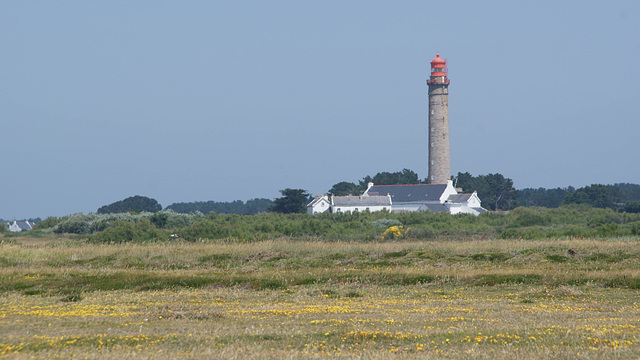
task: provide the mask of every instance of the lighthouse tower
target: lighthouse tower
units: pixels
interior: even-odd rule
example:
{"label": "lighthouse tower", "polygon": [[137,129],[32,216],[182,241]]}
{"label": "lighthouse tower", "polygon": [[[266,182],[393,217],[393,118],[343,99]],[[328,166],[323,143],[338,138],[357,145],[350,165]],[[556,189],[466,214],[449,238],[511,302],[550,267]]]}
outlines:
{"label": "lighthouse tower", "polygon": [[447,76],[446,60],[443,59],[437,54],[435,59],[431,60],[431,74],[427,82],[428,88],[429,110],[429,169],[428,180],[430,184],[441,183],[447,183],[451,176],[450,163],[449,132],[448,97],[448,88],[450,81]]}

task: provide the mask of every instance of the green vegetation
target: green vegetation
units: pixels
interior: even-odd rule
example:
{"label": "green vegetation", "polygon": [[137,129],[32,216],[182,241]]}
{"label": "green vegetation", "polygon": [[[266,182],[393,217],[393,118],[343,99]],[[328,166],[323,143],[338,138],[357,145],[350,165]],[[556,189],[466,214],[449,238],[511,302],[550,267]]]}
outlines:
{"label": "green vegetation", "polygon": [[134,212],[132,213],[149,212],[157,212],[162,210],[162,206],[154,199],[137,195],[114,203],[100,207],[97,211],[98,214],[121,213]]}
{"label": "green vegetation", "polygon": [[537,188],[538,189],[528,188],[516,190],[515,199],[516,206],[529,207],[539,207],[556,208],[562,205],[565,197],[576,190],[572,187],[568,187],[566,188],[557,188],[553,189]]}
{"label": "green vegetation", "polygon": [[599,208],[606,208],[619,209],[620,205],[624,203],[622,193],[618,187],[608,186],[597,184],[595,184],[578,189],[574,192],[567,195],[564,200],[564,204],[587,204]]}
{"label": "green vegetation", "polygon": [[231,202],[217,202],[213,201],[199,202],[175,203],[168,206],[165,210],[171,210],[180,213],[192,213],[199,212],[204,214],[208,214],[211,212],[229,214],[255,214],[268,211],[266,210],[274,204],[272,200],[261,198],[255,198],[244,202],[239,200]]}
{"label": "green vegetation", "polygon": [[[640,232],[640,214],[616,212],[610,209],[593,208],[585,205],[565,205],[555,209],[519,207],[506,213],[485,213],[479,216],[464,214],[451,215],[446,213],[416,212],[411,213],[369,212],[309,215],[303,214],[262,213],[254,215],[216,214],[182,214],[171,211],[162,211],[157,213],[123,214],[76,214],[61,218],[47,218],[32,232],[34,236],[41,233],[68,233],[86,236],[91,242],[143,242],[181,239],[193,242],[203,239],[222,240],[233,242],[258,241],[286,237],[298,240],[319,239],[330,242],[341,241],[357,241],[362,242],[396,240],[457,240],[462,238],[493,239],[607,238],[637,236]],[[397,227],[399,231],[391,231],[391,227]]]}
{"label": "green vegetation", "polygon": [[513,208],[515,201],[515,190],[513,186],[513,181],[498,173],[485,175],[473,176],[469,172],[461,173],[459,172],[456,178],[456,187],[460,187],[466,194],[477,190],[478,196],[482,202],[483,207],[492,210],[507,210]]}
{"label": "green vegetation", "polygon": [[411,170],[405,168],[402,171],[390,173],[391,172],[382,172],[378,173],[373,177],[369,176],[365,176],[359,183],[360,187],[364,190],[369,182],[372,182],[377,185],[386,185],[409,184],[417,184],[426,183],[426,180],[422,181],[419,179],[417,173]]}
{"label": "green vegetation", "polygon": [[306,213],[306,205],[311,200],[309,195],[306,190],[300,189],[293,189],[288,188],[279,191],[282,195],[282,197],[276,199],[273,204],[269,209],[269,211],[285,214],[302,213]]}

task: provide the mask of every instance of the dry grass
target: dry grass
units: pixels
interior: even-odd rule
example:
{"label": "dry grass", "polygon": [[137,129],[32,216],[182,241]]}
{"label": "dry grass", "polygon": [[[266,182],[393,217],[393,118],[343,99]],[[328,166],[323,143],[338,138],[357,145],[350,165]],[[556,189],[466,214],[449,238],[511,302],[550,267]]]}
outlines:
{"label": "dry grass", "polygon": [[632,288],[640,276],[637,240],[483,241],[380,243],[332,243],[280,240],[245,244],[209,243],[97,245],[74,241],[68,242],[25,239],[0,245],[0,357],[31,358],[171,359],[176,358],[275,359],[331,357],[348,359],[421,358],[510,359],[514,358],[595,359],[640,357],[640,303],[637,289]]}

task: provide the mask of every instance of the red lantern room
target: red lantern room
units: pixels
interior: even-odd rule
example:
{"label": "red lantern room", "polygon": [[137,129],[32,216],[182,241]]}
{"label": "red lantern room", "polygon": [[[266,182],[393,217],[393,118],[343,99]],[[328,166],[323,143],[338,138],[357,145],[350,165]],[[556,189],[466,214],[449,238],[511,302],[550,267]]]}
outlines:
{"label": "red lantern room", "polygon": [[430,79],[426,82],[430,84],[433,83],[444,83],[448,84],[449,80],[447,77],[447,73],[446,60],[440,58],[439,54],[437,54],[435,59],[431,60],[431,72]]}
{"label": "red lantern room", "polygon": [[431,62],[431,76],[446,76],[446,61],[438,56],[440,55],[438,54],[437,53],[435,60],[434,58]]}

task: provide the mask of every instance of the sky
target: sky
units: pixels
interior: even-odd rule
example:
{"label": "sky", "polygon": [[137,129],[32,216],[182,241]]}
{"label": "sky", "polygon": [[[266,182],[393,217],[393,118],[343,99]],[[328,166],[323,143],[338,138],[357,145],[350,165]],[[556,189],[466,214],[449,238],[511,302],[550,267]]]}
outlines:
{"label": "sky", "polygon": [[325,192],[340,181],[357,182],[367,175],[409,168],[425,179],[428,172],[427,85],[429,63],[437,53],[448,60],[451,161],[452,175],[465,171],[475,175],[498,173],[512,179],[516,188],[580,187],[592,184],[640,183],[640,1],[588,1],[319,1],[164,1],[0,0],[0,162],[4,165],[0,173],[0,219],[18,219],[94,212],[100,207],[138,194],[156,199],[165,207],[175,202],[244,200],[279,197],[281,188],[302,188],[313,194]]}

